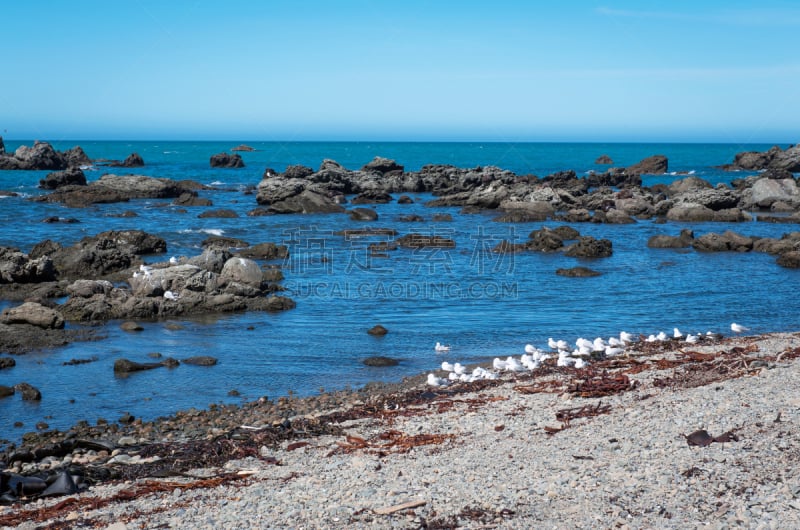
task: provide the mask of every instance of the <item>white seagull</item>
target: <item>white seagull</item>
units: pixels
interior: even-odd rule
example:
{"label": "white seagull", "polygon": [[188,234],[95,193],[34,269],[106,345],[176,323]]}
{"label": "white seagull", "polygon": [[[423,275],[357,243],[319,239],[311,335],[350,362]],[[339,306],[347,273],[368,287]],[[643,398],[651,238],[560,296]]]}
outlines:
{"label": "white seagull", "polygon": [[450,382],[446,379],[440,378],[433,373],[429,373],[427,377],[427,384],[431,386],[445,386]]}
{"label": "white seagull", "polygon": [[628,343],[633,342],[633,338],[632,334],[629,333],[621,330],[620,335],[620,340],[624,343]]}
{"label": "white seagull", "polygon": [[440,352],[445,352],[450,351],[450,346],[441,344],[440,342],[437,342],[435,346],[435,351]]}
{"label": "white seagull", "polygon": [[169,263],[172,265],[176,265],[179,264],[179,261],[177,257],[173,256],[169,259]]}
{"label": "white seagull", "polygon": [[163,295],[164,299],[176,301],[174,300],[178,300],[179,296],[174,293],[170,290],[166,290]]}
{"label": "white seagull", "polygon": [[731,330],[735,333],[741,333],[750,329],[736,323],[732,323],[730,326]]}
{"label": "white seagull", "polygon": [[454,372],[454,365],[446,361],[445,361],[441,363],[441,369],[448,372]]}
{"label": "white seagull", "polygon": [[530,344],[526,344],[524,349],[527,354],[534,354],[538,352],[537,348]]}
{"label": "white seagull", "polygon": [[678,339],[683,338],[684,336],[676,326],[673,331],[673,338]]}

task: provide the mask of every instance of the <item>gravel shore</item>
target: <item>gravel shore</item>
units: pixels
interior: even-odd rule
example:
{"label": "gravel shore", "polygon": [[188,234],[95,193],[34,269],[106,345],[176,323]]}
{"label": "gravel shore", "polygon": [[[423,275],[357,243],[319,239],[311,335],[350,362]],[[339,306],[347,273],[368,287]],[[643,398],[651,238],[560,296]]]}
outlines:
{"label": "gravel shore", "polygon": [[[147,528],[599,528],[800,528],[800,399],[796,383],[800,378],[800,333],[781,333],[689,345],[672,341],[657,345],[641,343],[630,356],[591,364],[589,371],[546,366],[532,374],[505,374],[502,380],[432,389],[415,379],[403,387],[376,391],[335,410],[319,410],[272,426],[242,425],[213,447],[256,447],[241,457],[213,462],[166,478],[145,477],[99,482],[83,493],[0,508],[0,523],[25,529],[86,527],[122,529]],[[146,465],[149,445],[138,445],[120,453],[129,458],[102,464],[108,467]],[[281,427],[293,436],[275,436]]]}

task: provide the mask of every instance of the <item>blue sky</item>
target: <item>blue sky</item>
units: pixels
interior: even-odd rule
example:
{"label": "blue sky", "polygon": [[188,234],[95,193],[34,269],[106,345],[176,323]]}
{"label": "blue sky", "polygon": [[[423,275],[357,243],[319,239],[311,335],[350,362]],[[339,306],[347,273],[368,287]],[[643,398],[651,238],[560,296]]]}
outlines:
{"label": "blue sky", "polygon": [[3,79],[0,83],[0,135],[21,139],[461,140],[798,142],[800,63],[796,43],[800,22],[800,5],[793,1],[586,1],[544,2],[499,0],[450,2],[353,0],[331,1],[92,1],[42,0],[38,2],[7,2],[0,8]]}

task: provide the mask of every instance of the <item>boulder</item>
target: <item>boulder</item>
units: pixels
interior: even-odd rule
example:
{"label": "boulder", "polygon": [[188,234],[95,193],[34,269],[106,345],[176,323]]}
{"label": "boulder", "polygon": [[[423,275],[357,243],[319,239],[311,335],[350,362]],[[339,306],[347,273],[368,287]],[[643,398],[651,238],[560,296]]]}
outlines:
{"label": "boulder", "polygon": [[763,209],[770,209],[777,202],[782,202],[788,204],[796,203],[800,202],[800,193],[796,182],[793,178],[789,179],[782,179],[760,178],[753,183],[751,189],[749,202],[752,207]]}
{"label": "boulder", "polygon": [[230,282],[238,283],[250,286],[257,289],[261,289],[262,277],[262,272],[259,266],[255,261],[244,258],[236,257],[228,260],[225,264],[220,274],[220,278],[223,283]]}
{"label": "boulder", "polygon": [[14,395],[15,391],[16,390],[12,387],[7,386],[3,385],[0,385],[0,398],[3,398],[8,397]]}
{"label": "boulder", "polygon": [[687,248],[691,246],[694,240],[694,234],[692,230],[686,229],[682,229],[679,236],[659,235],[651,236],[648,240],[647,246],[650,248]]}
{"label": "boulder", "polygon": [[530,232],[528,242],[525,244],[527,249],[536,251],[551,252],[559,250],[564,246],[562,237],[555,231],[546,227]]}
{"label": "boulder", "polygon": [[[580,237],[579,231],[567,225],[562,225],[551,230],[556,234],[564,241],[575,240]],[[529,237],[533,237],[534,232],[533,231]]]}
{"label": "boulder", "polygon": [[196,192],[192,191],[185,191],[171,203],[176,206],[190,207],[199,206],[212,206],[213,204],[211,200],[207,198],[200,198]]}
{"label": "boulder", "polygon": [[109,165],[113,167],[128,167],[126,168],[142,167],[145,165],[143,160],[141,156],[137,153],[132,153],[121,162],[117,161],[111,162]]}
{"label": "boulder", "polygon": [[[286,168],[283,174],[284,177],[291,179],[303,179],[313,174],[314,174],[314,170],[309,167],[301,165],[291,165]],[[269,175],[265,175],[265,179],[266,177]]]}
{"label": "boulder", "polygon": [[64,171],[50,172],[45,178],[39,181],[39,188],[51,190],[70,185],[79,186],[87,186],[87,181],[84,172],[77,167],[71,166]]}
{"label": "boulder", "polygon": [[256,151],[256,149],[250,146],[243,144],[238,145],[238,146],[231,148],[231,151],[235,151],[248,152]]}
{"label": "boulder", "polygon": [[800,268],[800,251],[790,251],[780,255],[777,259],[777,264],[782,267],[795,269]]}
{"label": "boulder", "polygon": [[51,281],[55,281],[55,268],[51,259],[45,256],[39,257],[32,257],[23,253],[16,249],[7,247],[0,247],[0,284],[7,283],[35,283]]}
{"label": "boulder", "polygon": [[574,243],[565,249],[565,256],[584,258],[595,258],[610,257],[613,253],[611,240],[603,239],[598,240],[591,236],[581,236],[576,243]]}
{"label": "boulder", "polygon": [[407,195],[401,195],[397,200],[397,204],[413,204],[414,202],[412,198]]}
{"label": "boulder", "polygon": [[330,198],[320,193],[310,190],[304,190],[298,194],[281,201],[270,204],[269,209],[272,212],[281,214],[298,213],[310,214],[319,213],[341,213],[346,210]]}
{"label": "boulder", "polygon": [[0,322],[8,325],[19,324],[26,324],[38,327],[44,329],[63,329],[65,325],[64,317],[57,311],[35,302],[26,302],[19,306],[6,309],[0,315]]}
{"label": "boulder", "polygon": [[676,203],[685,203],[698,204],[706,207],[713,211],[717,211],[734,208],[738,206],[741,199],[739,194],[729,189],[712,188],[710,189],[699,189],[685,192],[681,194],[677,195],[673,198]]}
{"label": "boulder", "polygon": [[218,361],[217,358],[210,356],[193,356],[182,360],[183,364],[186,364],[200,366],[212,366],[216,365]]}
{"label": "boulder", "polygon": [[10,357],[0,357],[0,370],[9,368],[13,367],[17,364],[16,363],[14,359]]}
{"label": "boulder", "polygon": [[392,197],[388,193],[378,190],[366,190],[352,199],[352,204],[372,204],[376,203],[381,204],[385,204],[392,201]]}
{"label": "boulder", "polygon": [[347,211],[349,218],[356,221],[373,221],[378,219],[378,214],[375,210],[367,208],[355,208]]}
{"label": "boulder", "polygon": [[363,360],[363,364],[367,366],[374,367],[386,367],[397,366],[400,362],[396,359],[384,356],[372,356]]}
{"label": "boulder", "polygon": [[735,155],[733,163],[728,165],[723,166],[723,169],[730,170],[752,170],[773,169],[789,171],[793,173],[800,172],[800,145],[790,146],[784,150],[777,146],[773,147],[767,151],[763,152],[742,152]]}
{"label": "boulder", "polygon": [[613,160],[607,155],[603,154],[596,159],[594,163],[597,165],[610,165],[614,164]]}
{"label": "boulder", "polygon": [[240,250],[236,252],[236,255],[243,258],[265,260],[282,259],[288,257],[288,247],[285,245],[278,245],[269,242],[267,243],[260,243]]}
{"label": "boulder", "polygon": [[367,333],[374,336],[383,336],[387,334],[388,330],[383,326],[379,324],[377,324],[368,330]]}
{"label": "boulder", "polygon": [[204,239],[201,243],[202,248],[226,250],[246,248],[250,246],[247,241],[237,238],[225,236],[218,236],[214,235]]}
{"label": "boulder", "polygon": [[542,221],[547,219],[553,217],[555,213],[555,209],[550,202],[542,201],[523,201],[505,200],[500,203],[499,208],[508,213],[524,213],[526,218],[537,221]]}
{"label": "boulder", "polygon": [[20,393],[23,400],[28,401],[39,401],[42,399],[42,395],[40,391],[36,388],[28,383],[22,382],[14,386],[14,390]]}
{"label": "boulder", "polygon": [[4,142],[2,136],[0,136],[0,155],[5,155],[6,153]]}
{"label": "boulder", "polygon": [[556,270],[556,274],[561,276],[574,278],[579,277],[583,278],[600,276],[603,273],[584,267],[574,267],[568,269],[560,268]]}
{"label": "boulder", "polygon": [[88,166],[92,164],[92,161],[79,145],[74,147],[64,152],[63,153],[69,167],[73,167]]}
{"label": "boulder", "polygon": [[113,372],[120,374],[126,374],[141,371],[150,370],[164,366],[163,362],[141,363],[122,358],[115,361],[113,367]]}
{"label": "boulder", "polygon": [[666,156],[662,155],[656,155],[646,158],[635,164],[626,168],[626,173],[638,175],[645,174],[658,175],[666,173],[668,169],[668,160]]}
{"label": "boulder", "polygon": [[362,167],[360,171],[367,172],[376,172],[382,174],[393,172],[404,173],[404,167],[393,160],[376,156],[374,159]]}
{"label": "boulder", "polygon": [[415,233],[411,233],[403,236],[397,239],[396,242],[399,246],[409,248],[428,248],[432,247],[441,248],[454,248],[456,245],[454,240],[435,235],[427,235]]}
{"label": "boulder", "polygon": [[79,279],[72,283],[67,288],[67,292],[70,296],[74,296],[84,298],[89,298],[97,294],[108,295],[113,288],[113,284],[111,282],[103,280],[95,280]]}
{"label": "boulder", "polygon": [[674,181],[668,185],[669,196],[675,196],[691,192],[714,188],[708,181],[695,176],[690,176],[685,178]]}
{"label": "boulder", "polygon": [[678,203],[671,207],[667,213],[667,219],[671,221],[691,222],[710,221],[714,220],[714,211],[707,207],[700,204],[692,203]]}
{"label": "boulder", "polygon": [[703,252],[722,252],[727,251],[746,252],[753,249],[754,239],[749,237],[743,236],[730,231],[727,231],[722,234],[710,233],[705,234],[697,238],[692,242],[692,246],[695,250]]}
{"label": "boulder", "polygon": [[241,156],[237,154],[231,154],[223,152],[210,156],[210,166],[216,168],[241,168],[245,166]]}
{"label": "boulder", "polygon": [[165,178],[157,178],[140,175],[124,175],[120,176],[112,174],[105,174],[94,185],[101,186],[117,192],[121,195],[130,199],[153,198],[177,198],[186,191],[186,187],[181,183]]}

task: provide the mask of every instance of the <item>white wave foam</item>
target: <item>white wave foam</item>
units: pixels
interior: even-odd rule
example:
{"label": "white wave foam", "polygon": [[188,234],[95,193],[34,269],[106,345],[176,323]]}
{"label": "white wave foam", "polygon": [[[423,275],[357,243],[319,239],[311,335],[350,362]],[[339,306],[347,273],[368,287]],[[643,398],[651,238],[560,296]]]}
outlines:
{"label": "white wave foam", "polygon": [[196,230],[188,229],[178,230],[178,233],[186,234],[191,233],[204,233],[209,235],[222,236],[225,232],[221,229],[202,229]]}
{"label": "white wave foam", "polygon": [[211,182],[210,185],[214,186],[218,186],[226,184],[225,183],[221,181],[213,181],[215,182]]}

